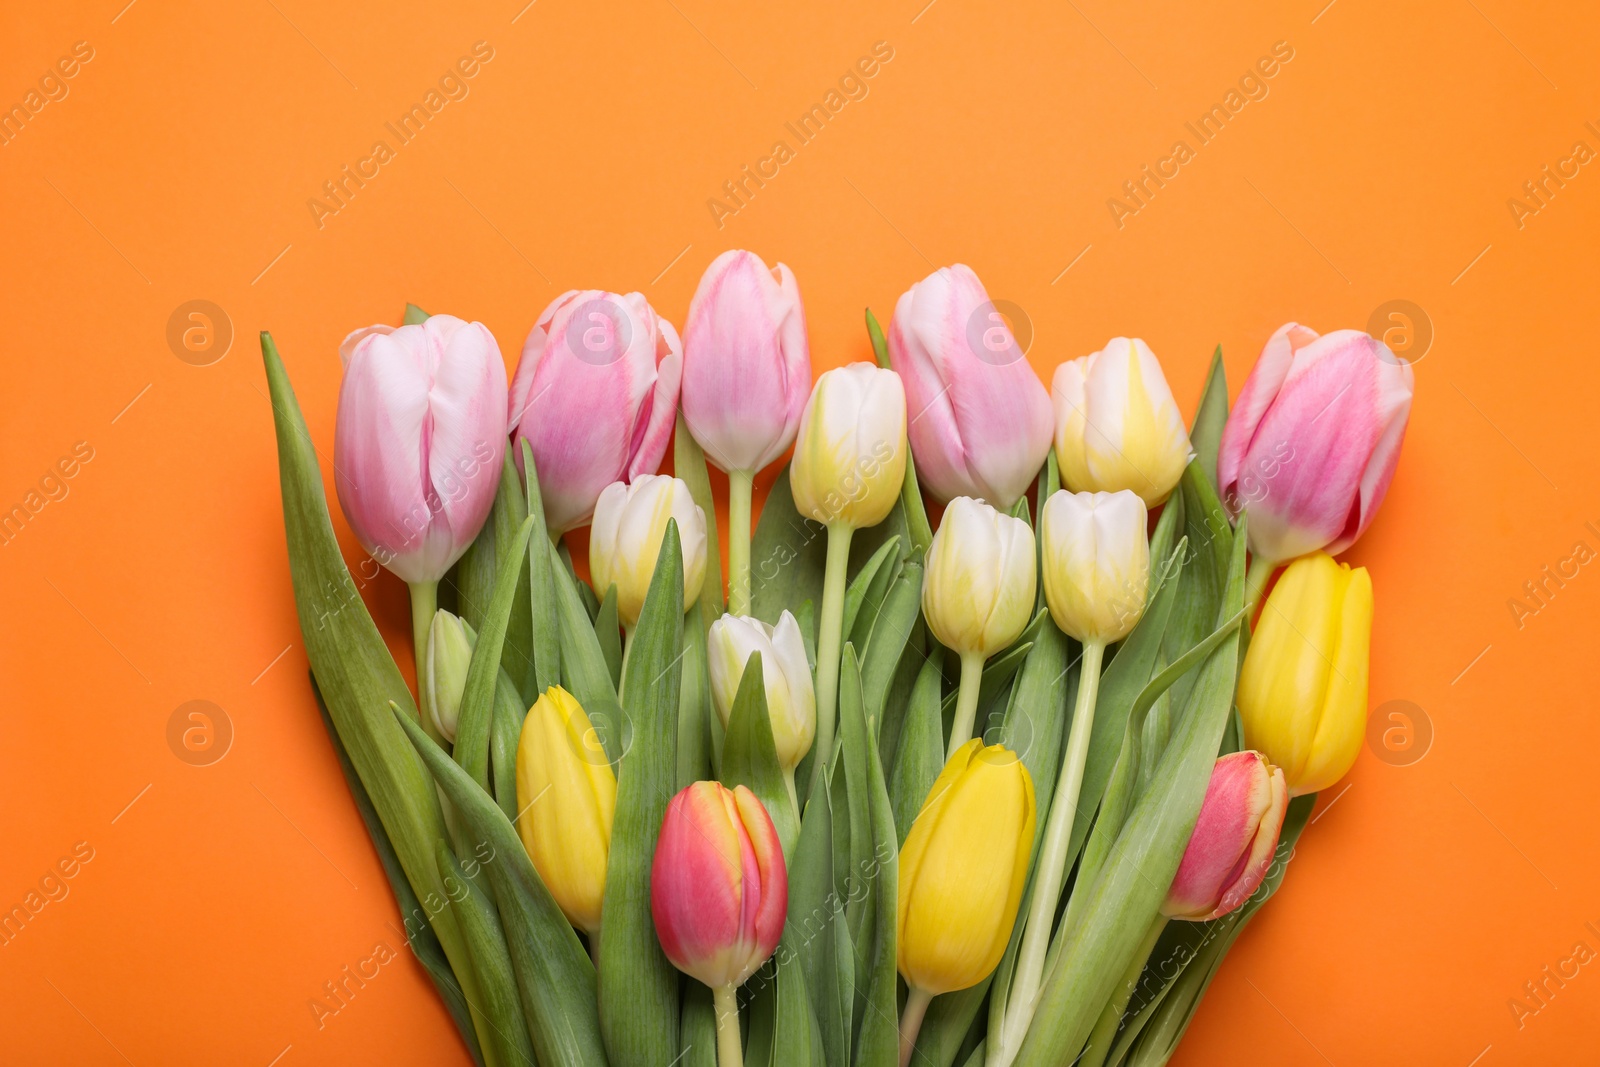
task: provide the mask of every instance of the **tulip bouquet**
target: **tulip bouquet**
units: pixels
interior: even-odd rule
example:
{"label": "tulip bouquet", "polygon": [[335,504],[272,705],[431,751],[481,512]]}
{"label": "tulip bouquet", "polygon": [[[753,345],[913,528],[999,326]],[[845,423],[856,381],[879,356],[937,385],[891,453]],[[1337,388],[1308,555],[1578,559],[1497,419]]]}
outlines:
{"label": "tulip bouquet", "polygon": [[[403,913],[409,942],[480,1065],[642,1066],[1161,1065],[1170,1057],[1229,946],[1278,884],[1318,792],[1350,769],[1363,734],[1372,592],[1368,574],[1333,561],[1371,523],[1394,469],[1411,401],[1411,370],[1366,334],[1286,326],[1269,340],[1231,415],[1218,351],[1194,421],[1186,425],[1148,345],[1125,337],[1059,367],[1048,394],[969,268],[939,269],[900,298],[886,336],[867,312],[875,359],[811,376],[802,302],[791,271],[732,251],[712,262],[690,306],[683,338],[638,294],[570,291],[539,316],[508,386],[497,342],[482,325],[408,306],[403,326],[360,329],[347,337],[333,452],[335,488],[351,529],[370,556],[409,585],[414,690],[358,594],[335,537],[314,449],[276,347],[264,333],[292,579],[314,685],[336,749]],[[727,476],[726,585],[709,468]],[[755,520],[753,483],[792,450]],[[571,533],[587,525],[587,568],[575,565]],[[944,506],[935,530],[923,492]]]}

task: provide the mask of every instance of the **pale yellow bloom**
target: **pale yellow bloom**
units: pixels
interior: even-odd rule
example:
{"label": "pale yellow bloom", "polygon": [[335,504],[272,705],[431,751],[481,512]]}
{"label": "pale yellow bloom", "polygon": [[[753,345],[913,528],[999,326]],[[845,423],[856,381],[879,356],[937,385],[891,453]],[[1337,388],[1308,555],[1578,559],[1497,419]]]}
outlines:
{"label": "pale yellow bloom", "polygon": [[624,626],[630,629],[637,621],[654,572],[669,518],[677,521],[683,561],[685,611],[694,604],[701,592],[706,570],[707,536],[704,512],[694,501],[685,481],[669,476],[644,474],[630,483],[614,482],[602,491],[595,507],[590,539],[590,567],[595,589],[602,597],[613,582],[618,588],[618,614]]}
{"label": "pale yellow bloom", "polygon": [[1182,417],[1154,354],[1142,339],[1113,338],[1102,351],[1060,364],[1053,380],[1052,397],[1056,418],[1055,445],[1064,485],[1075,492],[1133,490],[1151,507],[1163,502],[1179,480],[1193,453]]}
{"label": "pale yellow bloom", "polygon": [[922,607],[928,625],[939,642],[957,653],[989,656],[1012,644],[1025,628],[1033,612],[1036,595],[1037,564],[1034,535],[1029,525],[979,500],[960,496],[950,502],[929,548],[922,590]]}
{"label": "pale yellow bloom", "polygon": [[904,477],[907,450],[905,393],[899,375],[869,363],[854,363],[825,372],[819,377],[803,412],[790,471],[791,489],[798,512],[825,525],[841,524],[853,528],[871,527],[884,520],[898,499]]}
{"label": "pale yellow bloom", "polygon": [[1042,565],[1046,601],[1058,628],[1081,642],[1111,643],[1123,639],[1133,628],[1144,611],[1150,565],[1146,533],[1147,511],[1142,499],[1130,490],[1113,493],[1052,493],[1041,513]]}
{"label": "pale yellow bloom", "polygon": [[758,651],[761,655],[763,685],[778,762],[783,769],[792,772],[812,746],[816,724],[816,705],[812,675],[801,631],[793,615],[785,609],[774,628],[754,618],[725,614],[711,626],[708,636],[708,662],[713,699],[721,721],[726,726],[750,656]]}

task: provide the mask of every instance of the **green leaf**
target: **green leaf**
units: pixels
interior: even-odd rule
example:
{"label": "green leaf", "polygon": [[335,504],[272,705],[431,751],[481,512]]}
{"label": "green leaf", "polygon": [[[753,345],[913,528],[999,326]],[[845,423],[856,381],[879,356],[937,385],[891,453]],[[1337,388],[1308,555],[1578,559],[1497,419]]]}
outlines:
{"label": "green leaf", "polygon": [[794,856],[799,834],[799,822],[777,758],[765,694],[760,653],[755,651],[747,661],[730,714],[722,759],[721,782],[728,787],[743,785],[750,789],[767,810],[782,845],[786,861]]}
{"label": "green leaf", "polygon": [[[882,776],[864,716],[859,669],[853,645],[847,642],[843,648],[839,693],[840,737],[839,752],[844,765],[849,817],[849,866],[845,882],[845,906],[849,936],[854,952],[854,969],[851,987],[854,991],[853,1040],[859,1045],[861,1031],[873,1009],[869,996],[874,963],[875,927],[885,919],[878,914],[878,898],[871,888],[879,866],[874,828],[874,776]],[[893,913],[886,920],[893,923]]]}
{"label": "green leaf", "polygon": [[866,999],[854,1063],[858,1067],[898,1067],[897,952],[898,834],[874,732],[868,728],[864,733],[868,754],[872,845],[871,864],[867,874],[874,900],[875,913]]}
{"label": "green leaf", "polygon": [[[908,447],[906,457],[906,472],[902,487],[900,503],[905,517],[910,544],[914,550],[919,550],[925,555],[931,543],[932,532],[921,495],[915,468],[915,461]],[[866,312],[866,325],[879,367],[890,368],[887,344],[882,330],[870,307]]]}
{"label": "green leaf", "polygon": [[490,756],[495,800],[514,824],[519,810],[517,797],[516,764],[521,732],[529,708],[523,706],[520,694],[502,669],[498,673],[490,741]]}
{"label": "green leaf", "polygon": [[598,643],[611,679],[613,687],[620,686],[623,655],[622,637],[618,607],[617,587],[614,582],[608,588],[593,624]]}
{"label": "green leaf", "polygon": [[533,1046],[523,1018],[515,974],[504,932],[494,905],[473,878],[469,878],[448,845],[441,841],[436,843],[436,861],[446,892],[454,902],[476,974],[481,1000],[479,1005],[490,1025],[486,1029],[491,1061],[505,1067],[535,1067]]}
{"label": "green leaf", "polygon": [[713,709],[708,668],[708,629],[704,619],[707,608],[703,601],[695,604],[687,614],[683,631],[682,667],[677,748],[677,788],[681,790],[696,781],[708,780],[712,778],[711,720],[717,718]]}
{"label": "green leaf", "polygon": [[474,647],[463,691],[453,753],[457,762],[486,793],[490,790],[488,774],[489,737],[491,730],[495,686],[501,670],[501,653],[533,523],[532,519],[526,519],[509,543],[509,549],[499,567],[495,590]]}
{"label": "green leaf", "polygon": [[886,568],[897,549],[898,538],[890,538],[880,546],[853,577],[846,590],[843,616],[842,633],[847,641],[853,641],[856,635],[857,618],[865,612],[868,622],[858,647],[865,647],[866,633],[870,633],[871,620],[875,618],[893,575],[886,573]]}
{"label": "green leaf", "polygon": [[833,856],[834,814],[831,795],[836,763],[824,768],[822,787],[815,791],[804,812],[799,840],[789,870],[789,904],[784,935],[794,948],[819,1028],[823,1058],[827,1064],[848,1064],[850,1053],[850,1009],[837,980],[839,965],[837,931],[842,930],[846,921],[835,886]]}
{"label": "green leaf", "polygon": [[585,950],[539,876],[509,820],[467,774],[406,715],[391,703],[391,712],[467,829],[465,836],[475,842],[473,859],[489,874],[517,981],[525,1020],[540,1067],[583,1067],[606,1062],[595,1005],[595,971]]}
{"label": "green leaf", "polygon": [[751,555],[752,610],[756,618],[775,625],[782,611],[808,600],[821,603],[826,555],[826,530],[822,525],[801,517],[794,505],[787,464],[772,483],[753,536]]}
{"label": "green leaf", "polygon": [[715,1009],[710,989],[698,981],[685,978],[680,1027],[681,1054],[671,1067],[717,1067],[716,1030]]}
{"label": "green leaf", "polygon": [[553,570],[554,564],[544,546],[550,537],[544,514],[542,498],[531,448],[526,439],[521,439],[520,446],[523,459],[527,507],[532,529],[528,545],[527,562],[530,618],[530,643],[533,664],[532,693],[525,693],[531,702],[551,687],[559,684],[561,678],[560,651]]}
{"label": "green leaf", "polygon": [[[502,649],[501,664],[516,683],[523,696],[530,704],[537,693],[534,689],[536,678],[532,641],[532,615],[526,549],[517,550],[512,543],[523,525],[530,517],[522,483],[508,449],[503,461],[500,490],[490,520],[495,526],[496,569],[494,589],[498,589],[500,572],[507,565],[509,552],[518,556],[512,605],[506,626],[506,638]],[[484,608],[484,618],[487,625],[488,608]]]}
{"label": "green leaf", "polygon": [[1217,463],[1221,437],[1229,412],[1228,390],[1220,343],[1214,352],[1190,435],[1190,441],[1195,453],[1195,460],[1214,485],[1217,478]]}
{"label": "green leaf", "polygon": [[288,377],[271,337],[263,331],[261,344],[274,414],[287,549],[299,623],[311,667],[332,720],[413,889],[419,899],[446,902],[427,916],[458,977],[469,1006],[477,1000],[458,924],[443,894],[433,848],[446,834],[438,796],[421,761],[387,708],[393,701],[414,724],[419,718],[412,695],[362,600],[341,555],[328,511],[316,455]]}
{"label": "green leaf", "polygon": [[[625,731],[615,685],[592,620],[585,608],[578,591],[578,582],[564,564],[552,568],[556,593],[563,685],[578,701],[589,717],[612,763],[621,758]],[[554,558],[558,551],[552,546],[549,550]]]}
{"label": "green leaf", "polygon": [[705,576],[700,602],[706,605],[705,622],[707,627],[723,614],[725,603],[723,595],[724,582],[719,547],[717,515],[707,464],[702,449],[690,431],[683,413],[679,409],[674,430],[674,475],[685,482],[694,501],[704,512],[708,547]]}
{"label": "green leaf", "polygon": [[432,316],[416,305],[408,302],[405,306],[402,325],[409,325],[420,324]]}
{"label": "green leaf", "polygon": [[[916,613],[909,636],[904,640],[897,662],[885,685],[878,673],[882,667],[875,661],[893,647],[896,615],[891,609],[899,592],[898,583],[907,576],[903,571],[896,587],[891,589],[890,599],[875,628],[886,627],[887,646],[874,651],[870,640],[863,666],[864,698],[870,707],[877,707],[876,724],[881,758],[887,769],[894,765],[907,711],[920,670],[930,659],[926,649],[929,639],[920,614],[920,595],[912,606]],[[914,560],[905,564],[908,568],[917,565]],[[914,581],[920,584],[920,574]]]}
{"label": "green leaf", "polygon": [[897,847],[902,844],[944,764],[944,737],[940,706],[941,675],[935,663],[928,659],[919,671],[908,708],[893,769],[889,793],[895,826]]}
{"label": "green leaf", "polygon": [[650,870],[662,821],[676,785],[678,716],[684,611],[682,549],[676,521],[669,519],[637,627],[632,634],[623,684],[622,707],[632,727],[631,743],[620,763],[602,916],[599,994],[601,1026],[611,1067],[655,1067],[670,1062],[679,1050],[678,974],[663,954],[654,928],[650,900]]}
{"label": "green leaf", "polygon": [[308,675],[316,702],[352,796],[384,869],[403,920],[408,944],[429,975],[475,1062],[482,1067],[483,1057],[462,990],[409,882],[380,819],[350,760],[326,707],[314,676]]}

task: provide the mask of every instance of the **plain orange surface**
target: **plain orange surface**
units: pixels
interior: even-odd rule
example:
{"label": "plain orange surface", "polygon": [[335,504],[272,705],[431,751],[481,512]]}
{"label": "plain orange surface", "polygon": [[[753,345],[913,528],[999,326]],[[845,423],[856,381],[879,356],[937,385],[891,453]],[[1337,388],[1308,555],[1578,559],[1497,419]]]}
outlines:
{"label": "plain orange surface", "polygon": [[[5,250],[0,266],[0,505],[46,503],[0,550],[3,581],[0,908],[22,903],[61,862],[75,873],[0,952],[0,1061],[45,1064],[465,1063],[465,1056],[422,972],[404,952],[321,1025],[309,1002],[381,946],[401,949],[396,911],[313,707],[291,598],[258,330],[274,332],[324,458],[331,450],[340,338],[353,327],[398,319],[404,300],[486,322],[512,362],[542,306],[569,286],[640,291],[680,326],[701,270],[723,248],[746,247],[791,265],[803,289],[816,368],[869,357],[862,306],[887,318],[899,293],[937,266],[963,261],[1032,320],[1031,361],[1042,376],[1122,332],[1148,339],[1187,409],[1219,341],[1235,394],[1263,341],[1282,322],[1361,328],[1385,301],[1411,300],[1433,324],[1403,457],[1381,517],[1349,555],[1377,585],[1370,702],[1412,701],[1432,724],[1432,748],[1408,767],[1363,754],[1345,783],[1326,794],[1284,886],[1228,959],[1176,1062],[1287,1065],[1592,1063],[1600,1010],[1600,964],[1574,962],[1575,945],[1600,952],[1595,642],[1600,633],[1600,563],[1574,564],[1535,613],[1507,605],[1583,544],[1600,551],[1595,305],[1600,167],[1575,161],[1575,142],[1600,152],[1599,18],[1592,6],[1481,0],[1251,2],[1243,5],[987,4],[971,0],[751,5],[712,0],[331,5],[303,0],[98,0],[9,7],[0,39],[0,104],[40,105],[0,148]],[[168,745],[168,720],[189,700],[214,702],[232,725],[231,748],[209,767],[182,763]],[[168,317],[197,298],[223,308],[234,336],[220,360],[196,367],[168,347]],[[385,130],[479,42],[493,54],[408,145]],[[893,55],[809,144],[785,131],[880,41]],[[1293,54],[1209,144],[1186,130],[1278,46]],[[1194,154],[1135,214],[1106,204],[1182,139]],[[410,660],[404,587],[385,573],[363,591],[403,662]],[[382,138],[394,152],[336,214],[306,206]],[[706,205],[781,140],[794,154],[735,214]],[[1534,1014],[1525,982],[1547,991]]]}

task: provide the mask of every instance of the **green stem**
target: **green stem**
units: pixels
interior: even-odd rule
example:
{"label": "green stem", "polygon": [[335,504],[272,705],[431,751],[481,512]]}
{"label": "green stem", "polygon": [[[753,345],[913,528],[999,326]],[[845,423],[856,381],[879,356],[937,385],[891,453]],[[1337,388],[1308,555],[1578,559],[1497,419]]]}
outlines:
{"label": "green stem", "polygon": [[623,650],[622,661],[619,671],[617,694],[620,703],[624,694],[627,677],[627,671],[629,656],[633,643],[633,637],[637,623],[633,626],[623,626]]}
{"label": "green stem", "polygon": [[417,705],[420,723],[430,739],[443,746],[445,742],[435,723],[431,707],[430,684],[427,669],[429,638],[432,622],[437,610],[437,582],[408,583],[412,620],[417,691]]}
{"label": "green stem", "polygon": [[828,539],[816,669],[816,700],[817,722],[813,765],[808,797],[815,791],[825,766],[832,755],[837,713],[837,693],[841,653],[842,627],[852,527],[843,523],[832,523],[827,527]]}
{"label": "green stem", "polygon": [[729,565],[728,612],[736,616],[748,616],[751,612],[751,585],[750,566],[753,471],[729,472],[729,516],[728,553]]}
{"label": "green stem", "polygon": [[1158,914],[1095,1025],[1083,1054],[1076,1063],[1076,1067],[1102,1067],[1121,1025],[1121,1020],[1149,957],[1168,920]]}
{"label": "green stem", "polygon": [[713,989],[717,1042],[717,1057],[718,1067],[742,1067],[743,1061],[736,992],[732,984]]}
{"label": "green stem", "polygon": [[801,815],[794,778],[794,768],[784,768],[782,773],[796,819],[798,824]]}
{"label": "green stem", "polygon": [[1252,557],[1246,575],[1245,606],[1248,618],[1253,617],[1262,594],[1273,572],[1278,567],[1278,562],[1257,555]]}
{"label": "green stem", "polygon": [[900,1067],[907,1067],[914,1051],[916,1040],[932,998],[931,994],[914,987],[909,987],[907,999],[900,1022],[899,1032],[900,1036]]}
{"label": "green stem", "polygon": [[996,1063],[1002,1067],[1015,1057],[1034,1014],[1034,1002],[1042,983],[1045,959],[1051,941],[1052,923],[1062,890],[1088,746],[1091,735],[1105,644],[1097,640],[1084,643],[1077,696],[1066,753],[1054,792],[1035,877],[1034,889],[1007,1008],[1007,1023],[1003,1030],[1004,1046]]}
{"label": "green stem", "polygon": [[966,653],[961,656],[961,665],[958,695],[947,752],[947,760],[955,754],[956,750],[972,738],[985,658],[981,653]]}

